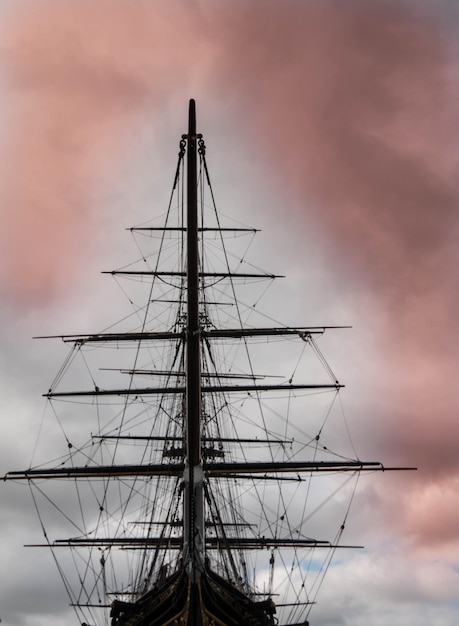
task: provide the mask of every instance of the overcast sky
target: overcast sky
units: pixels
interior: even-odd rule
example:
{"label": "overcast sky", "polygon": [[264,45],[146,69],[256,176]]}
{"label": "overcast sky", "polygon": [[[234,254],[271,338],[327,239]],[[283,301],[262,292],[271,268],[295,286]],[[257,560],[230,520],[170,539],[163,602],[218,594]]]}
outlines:
{"label": "overcast sky", "polygon": [[[416,475],[378,477],[376,487],[365,480],[357,500],[363,515],[354,514],[355,533],[363,535],[367,550],[332,567],[310,623],[321,625],[453,626],[459,622],[459,427],[456,370],[459,355],[458,314],[459,8],[448,0],[262,0],[128,1],[4,0],[0,6],[0,141],[2,399],[0,473],[28,466],[43,410],[42,397],[59,366],[59,349],[31,339],[33,335],[100,330],[95,316],[108,313],[96,298],[103,288],[99,272],[122,264],[129,256],[129,241],[123,229],[161,212],[166,202],[189,97],[197,98],[200,131],[206,135],[217,198],[223,211],[262,229],[261,265],[288,276],[285,288],[292,320],[276,312],[286,323],[352,324],[354,328],[327,356],[347,386],[345,400],[361,455],[391,464],[419,466]],[[2,485],[0,619],[10,626],[41,626],[61,623],[63,592],[48,555],[22,549],[36,524],[26,488]]]}

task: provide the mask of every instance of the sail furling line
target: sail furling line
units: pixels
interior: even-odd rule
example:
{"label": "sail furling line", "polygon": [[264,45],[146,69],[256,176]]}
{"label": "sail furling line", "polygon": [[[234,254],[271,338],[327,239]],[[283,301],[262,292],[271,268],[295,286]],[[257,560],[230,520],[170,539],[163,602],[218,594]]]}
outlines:
{"label": "sail furling line", "polygon": [[199,302],[198,216],[197,201],[197,153],[196,112],[195,101],[190,99],[189,108],[188,134],[185,138],[187,146],[187,206],[186,210],[187,222],[187,309],[186,338],[186,390],[185,409],[186,431],[186,457],[184,477],[184,539],[183,558],[186,565],[189,577],[192,583],[198,582],[204,565],[204,515],[203,474],[201,450],[201,372]]}

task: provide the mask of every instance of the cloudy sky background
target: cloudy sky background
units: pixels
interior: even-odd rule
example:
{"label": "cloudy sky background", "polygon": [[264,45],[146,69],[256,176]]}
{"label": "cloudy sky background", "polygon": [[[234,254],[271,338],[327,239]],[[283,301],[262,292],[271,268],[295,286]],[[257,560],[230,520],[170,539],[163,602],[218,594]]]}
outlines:
{"label": "cloudy sky background", "polygon": [[[326,354],[347,387],[344,399],[360,456],[390,464],[419,466],[417,474],[387,475],[363,482],[353,520],[354,532],[368,549],[336,564],[326,580],[312,623],[325,626],[378,624],[452,626],[459,622],[459,429],[456,371],[458,360],[458,270],[459,8],[448,0],[244,1],[80,1],[36,0],[32,3],[4,0],[0,6],[0,73],[1,339],[2,346],[1,473],[28,466],[42,412],[41,396],[59,367],[60,347],[31,340],[32,335],[99,330],[111,316],[104,306],[107,280],[97,272],[121,265],[133,250],[123,229],[161,212],[167,200],[188,98],[198,99],[199,130],[205,133],[218,203],[223,212],[263,229],[260,266],[288,275],[281,292],[291,303],[285,323],[352,324]],[[37,527],[26,489],[2,485],[0,619],[12,626],[57,624],[66,601],[48,555],[21,548]]]}

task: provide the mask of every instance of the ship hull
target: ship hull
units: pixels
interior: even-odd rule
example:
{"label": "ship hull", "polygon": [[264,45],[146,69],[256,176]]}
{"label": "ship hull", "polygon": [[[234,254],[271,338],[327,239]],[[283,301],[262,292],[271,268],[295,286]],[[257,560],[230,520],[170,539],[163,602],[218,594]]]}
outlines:
{"label": "ship hull", "polygon": [[271,626],[275,623],[273,618],[275,611],[274,605],[271,601],[255,602],[239,591],[231,584],[210,570],[203,572],[198,582],[192,583],[184,570],[165,580],[163,585],[151,591],[134,603],[128,603],[115,600],[111,609],[112,626],[239,626],[243,623],[247,626]]}

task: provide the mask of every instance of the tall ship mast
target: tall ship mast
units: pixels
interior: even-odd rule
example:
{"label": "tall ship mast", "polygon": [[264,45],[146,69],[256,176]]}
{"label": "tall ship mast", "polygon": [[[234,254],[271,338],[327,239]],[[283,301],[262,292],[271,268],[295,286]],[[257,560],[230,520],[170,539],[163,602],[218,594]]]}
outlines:
{"label": "tall ship mast", "polygon": [[44,455],[52,448],[53,461],[38,458],[29,469],[9,472],[4,479],[29,482],[45,541],[32,545],[51,549],[77,624],[84,626],[282,626],[308,624],[325,575],[335,551],[360,548],[342,541],[359,474],[391,469],[376,461],[362,461],[355,453],[338,399],[342,386],[318,346],[322,336],[339,328],[313,325],[284,326],[259,312],[258,301],[276,276],[247,263],[246,255],[256,230],[239,224],[224,225],[216,209],[203,138],[197,131],[195,101],[189,101],[188,132],[181,137],[172,193],[163,226],[144,225],[130,229],[141,253],[138,263],[109,272],[121,284],[130,309],[120,322],[101,332],[58,336],[71,350],[46,396],[51,420],[49,430],[43,427]]}

